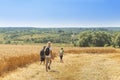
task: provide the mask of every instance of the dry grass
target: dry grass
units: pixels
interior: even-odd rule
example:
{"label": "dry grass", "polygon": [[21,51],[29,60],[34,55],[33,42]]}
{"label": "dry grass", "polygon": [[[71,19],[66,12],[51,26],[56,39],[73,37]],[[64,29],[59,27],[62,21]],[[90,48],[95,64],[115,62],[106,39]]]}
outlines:
{"label": "dry grass", "polygon": [[[0,69],[0,74],[2,74],[4,72],[12,70],[17,68],[18,67],[19,67],[32,62],[39,61],[39,53],[43,46],[43,44],[41,45],[0,45],[0,66],[1,64]],[[63,47],[65,51],[65,53],[75,53],[73,54],[78,53],[118,53],[120,51],[119,49],[109,48],[79,48],[75,47],[77,48],[73,47]],[[59,52],[58,52],[60,49],[60,47],[53,47],[53,52],[54,56],[57,56]]]}
{"label": "dry grass", "polygon": [[45,65],[40,65],[39,62],[36,62],[27,66],[23,68],[18,68],[17,70],[13,71],[7,75],[0,77],[0,80],[42,80],[40,79],[45,80],[120,80],[120,66],[119,62],[113,59],[109,58],[111,56],[117,55],[112,53],[110,54],[80,54],[82,55],[76,54],[69,54],[65,55],[63,59],[64,59],[64,63],[60,63],[59,61],[59,57],[56,57],[53,61],[52,65],[51,66],[51,70],[48,72],[45,71]]}
{"label": "dry grass", "polygon": [[12,70],[20,66],[22,66],[28,63],[35,62],[33,61],[38,61],[39,59],[39,51],[41,47],[39,46],[34,46],[34,47],[31,45],[0,45],[0,56],[1,54],[0,59],[0,66],[1,64],[0,69],[0,71],[1,75],[2,73],[7,71]]}
{"label": "dry grass", "polygon": [[104,53],[115,53],[120,52],[114,48],[109,47],[111,48],[98,47],[92,47],[80,48],[76,48],[78,47],[74,48],[70,47],[72,48],[67,48],[66,51],[66,53],[101,53],[99,54]]}
{"label": "dry grass", "polygon": [[[30,63],[41,60],[39,58],[39,53],[43,46],[43,44],[41,45],[0,45],[0,66],[1,64],[0,69],[0,74],[2,74],[4,72],[16,69],[17,67],[24,66],[26,64]],[[59,52],[55,51],[57,50],[59,50],[55,48],[56,50],[54,50],[53,51],[53,56],[57,56],[55,55]]]}

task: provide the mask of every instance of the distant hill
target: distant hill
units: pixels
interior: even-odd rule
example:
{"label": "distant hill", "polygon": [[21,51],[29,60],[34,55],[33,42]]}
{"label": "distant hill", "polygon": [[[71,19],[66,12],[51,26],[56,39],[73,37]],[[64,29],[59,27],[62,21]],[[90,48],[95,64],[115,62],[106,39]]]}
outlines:
{"label": "distant hill", "polygon": [[46,43],[47,41],[51,41],[55,43],[71,43],[71,41],[72,35],[77,36],[80,32],[89,30],[92,31],[104,31],[112,33],[113,32],[119,32],[120,30],[120,28],[118,27],[111,27],[95,28],[76,28],[78,27],[74,28],[41,28],[25,27],[1,27],[0,30],[0,43],[3,44],[18,44],[33,43]]}

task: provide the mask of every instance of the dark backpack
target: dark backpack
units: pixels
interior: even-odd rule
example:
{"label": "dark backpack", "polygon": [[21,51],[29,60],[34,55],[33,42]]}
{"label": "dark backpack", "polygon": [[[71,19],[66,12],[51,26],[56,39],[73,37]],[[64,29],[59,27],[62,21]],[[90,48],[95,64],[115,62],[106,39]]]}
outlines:
{"label": "dark backpack", "polygon": [[50,50],[48,46],[45,51],[45,55],[49,55],[50,54]]}
{"label": "dark backpack", "polygon": [[41,50],[40,52],[40,56],[44,56],[44,50]]}

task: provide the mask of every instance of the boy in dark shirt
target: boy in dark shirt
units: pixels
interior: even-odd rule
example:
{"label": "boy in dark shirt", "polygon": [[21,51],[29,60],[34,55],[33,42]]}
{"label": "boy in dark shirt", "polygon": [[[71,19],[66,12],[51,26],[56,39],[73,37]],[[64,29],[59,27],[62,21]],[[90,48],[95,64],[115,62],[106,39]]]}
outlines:
{"label": "boy in dark shirt", "polygon": [[42,50],[40,52],[40,62],[41,60],[40,64],[42,64],[43,61],[45,65],[45,50],[46,46],[44,46]]}

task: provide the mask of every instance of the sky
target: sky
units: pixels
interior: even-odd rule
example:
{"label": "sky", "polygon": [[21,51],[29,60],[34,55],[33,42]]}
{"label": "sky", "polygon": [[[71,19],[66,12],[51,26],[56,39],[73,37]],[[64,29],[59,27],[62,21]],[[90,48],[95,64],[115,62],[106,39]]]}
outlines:
{"label": "sky", "polygon": [[120,0],[0,0],[0,27],[120,27]]}

